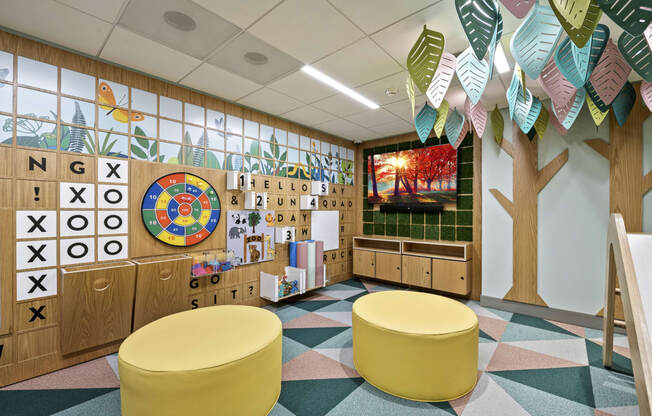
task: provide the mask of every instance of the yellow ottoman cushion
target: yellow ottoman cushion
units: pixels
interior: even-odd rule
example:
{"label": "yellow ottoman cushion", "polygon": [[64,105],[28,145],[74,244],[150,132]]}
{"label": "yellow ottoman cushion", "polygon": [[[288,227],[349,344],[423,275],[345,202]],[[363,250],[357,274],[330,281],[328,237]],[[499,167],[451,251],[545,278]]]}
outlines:
{"label": "yellow ottoman cushion", "polygon": [[275,404],[280,394],[282,358],[282,324],[276,315],[264,309],[246,306],[216,306],[178,313],[160,319],[141,328],[129,336],[120,346],[118,359],[121,393],[122,416],[234,415],[266,415]]}
{"label": "yellow ottoman cushion", "polygon": [[472,310],[458,301],[432,294],[407,291],[386,291],[366,295],[356,300],[352,309],[353,343],[354,362],[356,369],[364,379],[384,392],[407,399],[421,401],[441,401],[450,400],[463,396],[473,389],[477,380],[478,358],[478,318]]}

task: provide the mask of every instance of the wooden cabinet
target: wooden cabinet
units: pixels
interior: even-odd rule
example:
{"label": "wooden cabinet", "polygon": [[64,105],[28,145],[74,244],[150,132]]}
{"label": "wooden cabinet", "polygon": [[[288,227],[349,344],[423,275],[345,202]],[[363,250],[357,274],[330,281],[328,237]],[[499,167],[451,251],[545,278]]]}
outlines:
{"label": "wooden cabinet", "polygon": [[188,309],[189,282],[191,266],[191,258],[185,255],[174,255],[134,260],[137,266],[136,287],[133,326],[134,331],[148,323],[165,316]]}
{"label": "wooden cabinet", "polygon": [[375,277],[376,266],[375,268],[376,253],[374,251],[362,250],[357,250],[353,249],[353,274],[368,277]]}
{"label": "wooden cabinet", "polygon": [[401,275],[402,263],[400,254],[396,254],[380,252],[376,252],[376,262],[375,260],[376,269],[375,278],[381,279],[399,283],[401,282]]}
{"label": "wooden cabinet", "polygon": [[403,255],[402,258],[402,283],[414,286],[429,288],[431,288],[431,258],[415,256]]}
{"label": "wooden cabinet", "polygon": [[461,261],[438,259],[432,259],[432,288],[437,290],[465,295],[469,293],[471,289],[471,261]]}
{"label": "wooden cabinet", "polygon": [[133,306],[136,271],[136,267],[132,262],[125,261],[109,264],[90,266],[69,267],[61,269],[61,351],[63,355],[94,347],[125,338],[131,331],[131,321]]}

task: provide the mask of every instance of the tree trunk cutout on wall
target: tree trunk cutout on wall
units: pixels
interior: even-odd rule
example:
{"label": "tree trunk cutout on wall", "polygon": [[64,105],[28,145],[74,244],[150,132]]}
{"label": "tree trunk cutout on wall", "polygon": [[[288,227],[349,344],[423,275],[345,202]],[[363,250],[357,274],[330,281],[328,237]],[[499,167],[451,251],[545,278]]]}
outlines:
{"label": "tree trunk cutout on wall", "polygon": [[[617,122],[611,111],[610,118],[610,142],[608,143],[599,138],[584,140],[588,145],[610,162],[609,213],[621,213],[628,233],[642,231],[643,215],[643,198],[652,187],[652,170],[643,176],[643,125],[650,113],[641,98],[639,91],[640,84],[636,84],[635,87],[637,99],[627,120],[621,128]],[[617,296],[615,311],[616,315],[619,319],[623,318],[622,301]],[[597,313],[602,316],[602,309]]]}
{"label": "tree trunk cutout on wall", "polygon": [[512,141],[503,140],[500,145],[503,150],[513,158],[513,203],[496,188],[489,189],[491,193],[512,218],[513,222],[513,285],[503,299],[544,306],[548,306],[538,293],[537,272],[537,238],[538,214],[537,201],[539,193],[568,160],[568,149],[563,151],[542,169],[538,170],[538,145],[536,140],[530,141],[517,125],[513,123]]}

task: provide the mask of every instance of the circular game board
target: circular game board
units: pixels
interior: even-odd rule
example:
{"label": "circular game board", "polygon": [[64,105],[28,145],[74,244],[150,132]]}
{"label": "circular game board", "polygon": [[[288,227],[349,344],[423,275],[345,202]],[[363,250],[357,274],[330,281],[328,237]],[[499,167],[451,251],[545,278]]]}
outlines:
{"label": "circular game board", "polygon": [[220,201],[216,191],[208,182],[197,176],[186,173],[174,173],[162,177],[155,181],[147,190],[142,201],[141,212],[144,225],[154,237],[167,244],[175,246],[192,246],[204,240],[215,230],[220,218]]}

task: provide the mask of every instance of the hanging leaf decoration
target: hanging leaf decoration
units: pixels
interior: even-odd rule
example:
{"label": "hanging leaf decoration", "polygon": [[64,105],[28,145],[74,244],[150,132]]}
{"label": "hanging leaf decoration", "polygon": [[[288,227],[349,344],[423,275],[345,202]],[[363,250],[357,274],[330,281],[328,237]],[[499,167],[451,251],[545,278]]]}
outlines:
{"label": "hanging leaf decoration", "polygon": [[588,80],[599,61],[610,38],[610,29],[605,24],[599,24],[596,28],[591,38],[591,47],[588,65],[585,77],[584,76],[585,82]]}
{"label": "hanging leaf decoration", "polygon": [[459,136],[463,129],[465,123],[465,119],[464,115],[460,113],[455,109],[452,113],[450,113],[445,123],[445,127],[446,135],[450,144],[455,148],[458,148],[455,146]]}
{"label": "hanging leaf decoration", "polygon": [[563,75],[558,67],[552,59],[551,59],[540,74],[539,82],[545,92],[557,106],[563,106],[568,104],[574,97],[576,89]]}
{"label": "hanging leaf decoration", "polygon": [[426,93],[427,89],[436,70],[444,50],[445,39],[442,33],[430,30],[424,25],[423,31],[413,46],[408,55],[407,60],[407,69],[413,81],[422,93]]}
{"label": "hanging leaf decoration", "polygon": [[553,112],[550,116],[550,123],[561,136],[565,136],[567,134],[567,130],[560,122],[557,117],[554,113],[554,109],[553,107]]}
{"label": "hanging leaf decoration", "polygon": [[652,9],[649,0],[596,0],[599,6],[614,22],[627,32],[633,35],[641,35],[652,21]]}
{"label": "hanging leaf decoration", "polygon": [[[561,122],[562,126],[566,129],[569,129],[574,123],[579,115],[579,114],[584,103],[586,94],[585,90],[581,89],[576,92],[575,99],[570,109],[565,117]],[[558,119],[560,114],[556,113],[558,117]],[[552,110],[555,111],[554,105]]]}
{"label": "hanging leaf decoration", "polygon": [[448,102],[444,99],[439,107],[436,109],[438,113],[437,119],[433,128],[437,137],[440,138],[444,130],[445,124],[448,116],[449,106]]}
{"label": "hanging leaf decoration", "polygon": [[652,52],[643,34],[635,36],[623,31],[618,41],[618,48],[622,55],[633,70],[645,80],[648,81],[652,81]]}
{"label": "hanging leaf decoration", "polygon": [[487,112],[484,108],[481,102],[474,104],[467,98],[465,104],[465,112],[468,118],[473,125],[479,137],[483,137],[482,136],[486,127],[487,117]]}
{"label": "hanging leaf decoration", "polygon": [[470,122],[466,121],[463,124],[462,129],[459,134],[456,141],[455,140],[455,144],[453,144],[453,148],[456,149],[460,146],[469,132],[470,130]]}
{"label": "hanging leaf decoration", "polygon": [[590,45],[590,49],[586,68],[581,67],[576,63],[585,48],[578,48],[567,36],[560,44],[555,54],[555,62],[563,75],[568,80],[577,88],[581,88],[588,80],[598,62],[601,57],[610,35],[610,32],[607,26],[599,24],[587,45]]}
{"label": "hanging leaf decoration", "polygon": [[534,5],[537,0],[501,0],[504,6],[516,17],[520,19],[526,16],[527,14]]}
{"label": "hanging leaf decoration", "polygon": [[415,99],[414,88],[414,84],[410,75],[408,73],[408,76],[406,82],[406,91],[408,96],[410,100],[412,113],[412,119],[416,118],[415,117]]}
{"label": "hanging leaf decoration", "polygon": [[532,95],[529,90],[526,89],[527,100],[522,100],[519,96],[514,115],[514,121],[521,129],[523,133],[527,134],[533,126],[539,114],[541,106],[541,102]]}
{"label": "hanging leaf decoration", "polygon": [[650,24],[646,30],[644,32],[644,37],[645,37],[649,47],[652,51],[652,23],[650,23]]}
{"label": "hanging leaf decoration", "polygon": [[561,74],[576,88],[582,88],[586,81],[583,74],[579,70],[576,65],[573,56],[572,50],[575,46],[567,36],[560,44],[554,56],[555,63]]}
{"label": "hanging leaf decoration", "polygon": [[598,95],[607,105],[611,103],[622,89],[631,71],[631,68],[621,55],[613,42],[609,40],[599,61],[589,79],[595,90]]}
{"label": "hanging leaf decoration", "polygon": [[537,2],[526,18],[517,29],[511,39],[511,54],[519,65],[528,76],[533,79],[537,79],[540,73],[548,61],[561,34],[562,28],[552,10],[549,6],[541,5]]}
{"label": "hanging leaf decoration", "polygon": [[458,16],[468,40],[478,60],[483,59],[487,52],[498,24],[498,8],[493,0],[455,0],[455,4]]}
{"label": "hanging leaf decoration", "polygon": [[489,76],[489,68],[487,63],[484,59],[478,60],[470,46],[457,57],[457,61],[456,74],[463,88],[468,96],[474,104],[479,101],[486,86]]}
{"label": "hanging leaf decoration", "polygon": [[582,48],[578,48],[574,43],[570,42],[571,47],[571,51],[574,63],[578,73],[585,76],[588,71],[591,54],[592,43],[593,35],[586,44]]}
{"label": "hanging leaf decoration", "polygon": [[490,71],[489,78],[493,79],[494,64],[495,54],[497,47],[501,40],[503,32],[503,20],[502,15],[498,6],[496,6],[497,11],[498,21],[495,33],[490,44],[489,55],[489,65]]}
{"label": "hanging leaf decoration", "polygon": [[494,133],[494,137],[497,144],[500,145],[502,142],[504,134],[504,119],[497,105],[496,105],[494,109],[491,114],[491,121],[492,129]]}
{"label": "hanging leaf decoration", "polygon": [[444,52],[442,56],[436,71],[426,92],[426,95],[433,107],[438,108],[441,104],[449,87],[455,73],[456,65],[457,60],[455,56],[449,53]]}
{"label": "hanging leaf decoration", "polygon": [[636,91],[630,82],[626,82],[626,83],[612,104],[613,113],[620,127],[624,125],[632,110],[636,100]]}
{"label": "hanging leaf decoration", "polygon": [[649,110],[652,111],[652,82],[642,81],[640,87],[640,92],[643,100]]}
{"label": "hanging leaf decoration", "polygon": [[437,117],[437,111],[433,108],[429,106],[427,101],[417,115],[414,121],[416,130],[419,137],[422,143],[425,143],[433,127]]}
{"label": "hanging leaf decoration", "polygon": [[595,90],[593,86],[590,81],[586,83],[585,90],[589,98],[598,109],[603,112],[608,111],[610,106],[605,103],[600,97]]}
{"label": "hanging leaf decoration", "polygon": [[589,97],[588,93],[586,96],[586,101],[588,108],[596,126],[600,126],[608,114],[610,110],[601,111]]}
{"label": "hanging leaf decoration", "polygon": [[551,7],[559,18],[560,21],[564,20],[571,25],[576,28],[582,27],[586,15],[589,8],[589,4],[591,0],[550,0],[549,2]]}
{"label": "hanging leaf decoration", "polygon": [[521,82],[519,78],[520,69],[517,64],[514,69],[510,85],[506,93],[507,101],[508,99],[509,113],[510,119],[514,119],[514,114],[517,97],[521,89]]}
{"label": "hanging leaf decoration", "polygon": [[545,106],[541,104],[539,115],[537,119],[534,124],[534,128],[540,140],[544,137],[546,132],[549,120],[549,113]]}
{"label": "hanging leaf decoration", "polygon": [[602,16],[602,12],[597,4],[594,0],[590,0],[587,11],[582,24],[580,27],[575,27],[558,14],[557,16],[561,25],[571,40],[577,47],[582,48],[588,42],[596,28]]}

